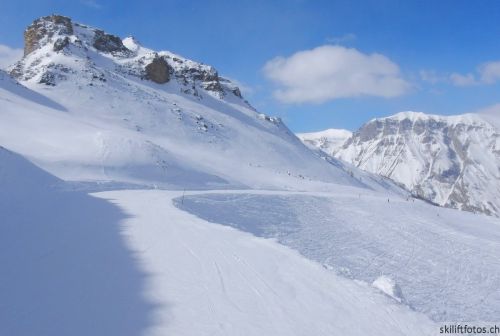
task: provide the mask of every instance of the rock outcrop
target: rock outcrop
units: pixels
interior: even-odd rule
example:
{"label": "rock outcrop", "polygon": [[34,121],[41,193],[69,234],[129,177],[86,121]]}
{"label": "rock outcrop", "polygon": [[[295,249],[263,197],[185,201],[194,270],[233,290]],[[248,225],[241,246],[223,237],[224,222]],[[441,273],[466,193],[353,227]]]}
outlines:
{"label": "rock outcrop", "polygon": [[[78,74],[80,85],[100,86],[116,73],[123,75],[149,80],[155,83],[164,84],[174,80],[179,84],[179,89],[182,93],[196,96],[201,100],[206,93],[221,99],[227,96],[234,96],[242,100],[240,89],[227,79],[220,77],[216,69],[210,66],[184,58],[167,51],[156,51],[142,47],[134,38],[129,37],[123,40],[119,37],[98,29],[74,22],[70,18],[59,15],[50,15],[35,20],[24,32],[25,42],[24,58],[11,68],[10,75],[21,81],[27,80],[50,86],[57,86],[59,82],[68,80],[72,74]],[[53,61],[52,53],[62,54],[68,59],[63,62]],[[100,67],[103,58],[109,61],[105,71]]]}
{"label": "rock outcrop", "polygon": [[146,78],[154,82],[159,84],[163,84],[169,81],[171,68],[165,60],[164,58],[157,56],[145,67],[146,74]]}
{"label": "rock outcrop", "polygon": [[93,45],[97,50],[107,53],[116,53],[120,52],[127,53],[131,52],[123,45],[122,40],[118,37],[114,35],[108,34],[101,30],[95,30]]}
{"label": "rock outcrop", "polygon": [[[25,56],[37,49],[44,43],[41,42],[52,42],[52,38],[55,36],[66,35],[73,35],[73,26],[70,18],[59,15],[52,15],[37,19],[24,31],[24,54]],[[65,44],[57,40],[58,48]]]}

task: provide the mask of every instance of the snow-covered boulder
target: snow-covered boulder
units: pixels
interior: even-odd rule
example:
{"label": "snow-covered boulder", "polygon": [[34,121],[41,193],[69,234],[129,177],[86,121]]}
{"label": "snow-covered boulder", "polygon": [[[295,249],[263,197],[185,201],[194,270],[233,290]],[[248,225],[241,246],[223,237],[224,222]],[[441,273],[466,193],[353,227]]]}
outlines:
{"label": "snow-covered boulder", "polygon": [[382,292],[395,300],[400,303],[405,302],[404,297],[401,289],[397,283],[391,278],[384,275],[380,275],[371,285],[376,288]]}

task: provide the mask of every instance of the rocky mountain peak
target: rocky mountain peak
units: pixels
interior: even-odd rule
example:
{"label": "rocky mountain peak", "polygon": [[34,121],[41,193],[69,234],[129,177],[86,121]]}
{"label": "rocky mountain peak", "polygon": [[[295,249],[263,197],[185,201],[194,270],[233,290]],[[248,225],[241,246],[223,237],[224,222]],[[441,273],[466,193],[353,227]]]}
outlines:
{"label": "rocky mountain peak", "polygon": [[95,87],[105,86],[107,81],[118,74],[133,79],[148,80],[157,84],[167,84],[173,81],[182,93],[196,96],[201,100],[205,92],[218,98],[231,97],[242,98],[239,88],[230,81],[220,76],[216,69],[211,66],[196,62],[167,51],[157,51],[143,47],[134,37],[122,39],[105,31],[72,21],[69,17],[58,15],[49,15],[36,20],[24,31],[25,45],[24,57],[10,71],[11,75],[20,81],[24,81],[51,86],[55,86],[64,81],[68,83],[72,82]]}
{"label": "rocky mountain peak", "polygon": [[52,43],[57,44],[59,49],[63,40],[69,41],[63,37],[74,34],[73,25],[71,19],[67,17],[59,15],[51,15],[37,19],[29,26],[27,28],[24,33],[24,54],[25,56],[47,43]]}
{"label": "rocky mountain peak", "polygon": [[25,43],[24,54],[25,56],[40,48],[49,44],[53,46],[52,50],[57,52],[62,50],[71,43],[79,46],[88,47],[92,47],[101,52],[115,54],[128,55],[132,53],[123,43],[120,37],[105,32],[99,29],[95,29],[78,23],[73,23],[71,18],[60,15],[51,15],[37,19],[25,30],[24,37]]}

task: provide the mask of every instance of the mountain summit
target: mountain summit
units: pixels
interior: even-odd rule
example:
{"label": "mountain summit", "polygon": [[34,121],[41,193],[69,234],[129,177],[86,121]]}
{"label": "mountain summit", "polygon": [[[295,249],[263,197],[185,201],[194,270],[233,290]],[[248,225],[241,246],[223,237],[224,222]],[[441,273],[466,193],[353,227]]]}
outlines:
{"label": "mountain summit", "polygon": [[[325,160],[318,154],[305,147],[279,119],[257,112],[242,96],[238,87],[211,66],[190,60],[168,51],[156,51],[143,47],[133,36],[123,39],[99,29],[75,22],[64,16],[52,15],[36,19],[24,32],[25,44],[24,57],[10,69],[11,76],[28,89],[23,93],[8,91],[9,98],[0,119],[0,143],[25,156],[58,177],[69,180],[123,183],[154,187],[189,188],[242,187],[300,189],[307,185],[325,189],[325,183],[364,186],[336,160]],[[37,104],[32,100],[26,103],[26,97],[43,97],[43,104]],[[0,82],[0,90],[8,88],[5,80]]]}
{"label": "mountain summit", "polygon": [[226,79],[219,76],[217,71],[213,67],[191,61],[166,51],[157,52],[143,47],[134,39],[130,37],[122,41],[119,37],[79,23],[73,23],[70,18],[58,15],[52,15],[36,19],[24,32],[24,59],[11,70],[11,74],[18,79],[54,86],[60,81],[67,79],[69,74],[76,73],[83,75],[89,84],[106,81],[108,76],[101,68],[161,84],[174,80],[179,84],[184,92],[199,96],[200,87],[214,95],[221,97],[231,94],[242,99],[239,88]]}

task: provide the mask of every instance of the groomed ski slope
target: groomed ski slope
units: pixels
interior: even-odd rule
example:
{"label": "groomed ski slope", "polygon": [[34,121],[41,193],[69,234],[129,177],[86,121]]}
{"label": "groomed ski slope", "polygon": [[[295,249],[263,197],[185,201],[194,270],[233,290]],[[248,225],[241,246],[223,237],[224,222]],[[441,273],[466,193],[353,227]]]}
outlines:
{"label": "groomed ski slope", "polygon": [[145,292],[147,298],[157,307],[151,327],[147,329],[146,335],[429,335],[437,329],[428,318],[396,302],[367,284],[343,278],[319,264],[306,259],[296,252],[271,240],[256,237],[229,227],[209,223],[174,206],[171,200],[182,195],[179,191],[136,190],[132,191],[112,191],[95,194],[98,198],[108,199],[128,214],[128,218],[122,222],[122,233],[144,272],[149,274]]}
{"label": "groomed ski slope", "polygon": [[216,192],[186,196],[175,200],[177,206],[210,222],[227,225],[266,238],[272,238],[346,277],[372,283],[380,277],[387,277],[398,285],[401,290],[399,300],[436,321],[496,321],[500,313],[500,293],[497,289],[500,285],[500,220],[489,216],[476,215],[455,210],[432,206],[422,201],[380,194],[347,187],[338,186],[337,192],[321,193],[313,192],[243,191],[237,192]]}

